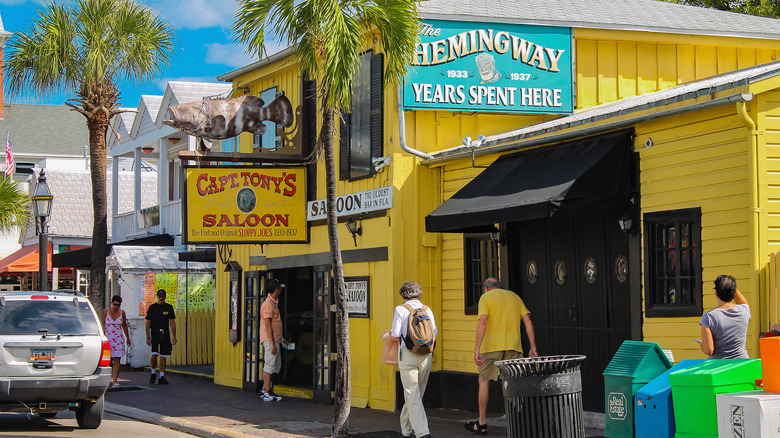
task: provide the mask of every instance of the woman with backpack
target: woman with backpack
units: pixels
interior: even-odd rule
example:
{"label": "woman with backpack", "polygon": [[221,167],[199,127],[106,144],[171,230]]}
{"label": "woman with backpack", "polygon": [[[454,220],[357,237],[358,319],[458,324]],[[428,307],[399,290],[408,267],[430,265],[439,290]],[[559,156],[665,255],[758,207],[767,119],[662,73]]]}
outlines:
{"label": "woman with backpack", "polygon": [[404,390],[404,397],[405,403],[400,414],[401,434],[406,438],[413,434],[418,438],[430,438],[427,418],[422,401],[432,364],[432,352],[435,346],[436,328],[433,312],[419,301],[423,291],[419,284],[413,281],[405,281],[401,287],[399,292],[405,303],[396,307],[393,318],[391,334],[400,343],[398,351],[398,364],[401,380]]}

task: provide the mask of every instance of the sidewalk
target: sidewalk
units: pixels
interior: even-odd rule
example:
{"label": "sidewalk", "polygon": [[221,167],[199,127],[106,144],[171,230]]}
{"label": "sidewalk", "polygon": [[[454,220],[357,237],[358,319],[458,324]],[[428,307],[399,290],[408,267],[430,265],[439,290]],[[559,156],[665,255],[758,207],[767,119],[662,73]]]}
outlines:
{"label": "sidewalk", "polygon": [[[170,384],[165,386],[148,383],[149,371],[121,371],[119,380],[122,388],[106,392],[106,412],[164,426],[202,437],[263,437],[274,438],[330,436],[334,407],[315,403],[307,399],[285,397],[281,402],[262,402],[257,394],[211,383],[201,370],[165,372]],[[400,438],[398,413],[372,409],[353,408],[350,415],[350,436],[365,438]],[[474,437],[462,427],[464,422],[476,418],[474,413],[460,411],[427,409],[432,437]],[[599,437],[603,435],[603,414],[585,415],[586,437]],[[506,425],[504,417],[488,418],[489,434],[493,436],[506,436]]]}

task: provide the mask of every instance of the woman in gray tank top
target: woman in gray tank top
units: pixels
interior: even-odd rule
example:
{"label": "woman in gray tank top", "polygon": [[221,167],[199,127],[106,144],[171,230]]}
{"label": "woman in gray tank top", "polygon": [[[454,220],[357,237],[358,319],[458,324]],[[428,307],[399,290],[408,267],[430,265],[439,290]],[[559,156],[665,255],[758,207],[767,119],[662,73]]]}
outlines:
{"label": "woman in gray tank top", "polygon": [[745,347],[748,323],[751,317],[750,308],[746,299],[737,289],[736,280],[731,275],[720,275],[715,281],[715,293],[718,306],[703,315],[700,322],[702,339],[700,343],[701,349],[711,359],[749,358]]}

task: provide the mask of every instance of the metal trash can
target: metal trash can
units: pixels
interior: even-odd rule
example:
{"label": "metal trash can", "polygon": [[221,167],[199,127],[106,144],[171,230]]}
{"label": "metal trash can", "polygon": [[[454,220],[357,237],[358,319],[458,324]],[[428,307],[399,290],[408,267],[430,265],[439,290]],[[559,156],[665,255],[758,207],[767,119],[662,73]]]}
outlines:
{"label": "metal trash can", "polygon": [[495,362],[501,374],[507,422],[508,436],[514,438],[527,438],[558,437],[573,438],[584,437],[582,390],[580,367],[586,356],[578,355],[560,355],[506,360]]}

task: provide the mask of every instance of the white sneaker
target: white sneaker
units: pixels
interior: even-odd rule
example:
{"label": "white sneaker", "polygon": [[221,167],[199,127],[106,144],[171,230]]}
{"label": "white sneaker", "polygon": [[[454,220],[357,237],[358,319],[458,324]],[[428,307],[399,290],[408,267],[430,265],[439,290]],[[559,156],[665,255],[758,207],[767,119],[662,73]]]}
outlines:
{"label": "white sneaker", "polygon": [[269,402],[271,401],[275,401],[275,399],[264,391],[262,389],[259,394],[261,400]]}
{"label": "white sneaker", "polygon": [[274,401],[281,401],[282,397],[275,394],[272,390],[267,392],[263,390],[261,390],[261,395],[269,398]]}

